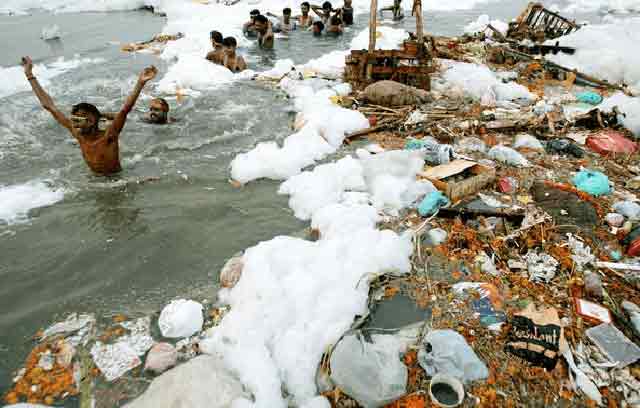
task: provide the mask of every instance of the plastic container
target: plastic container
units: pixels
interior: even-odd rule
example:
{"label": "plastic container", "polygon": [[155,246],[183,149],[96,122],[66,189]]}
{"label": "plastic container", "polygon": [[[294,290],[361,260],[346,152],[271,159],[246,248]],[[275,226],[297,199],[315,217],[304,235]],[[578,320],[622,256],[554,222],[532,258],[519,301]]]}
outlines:
{"label": "plastic container", "polygon": [[437,374],[430,380],[429,391],[429,395],[432,402],[437,406],[447,408],[453,408],[459,406],[463,402],[465,393],[463,384],[457,378],[444,374]]}

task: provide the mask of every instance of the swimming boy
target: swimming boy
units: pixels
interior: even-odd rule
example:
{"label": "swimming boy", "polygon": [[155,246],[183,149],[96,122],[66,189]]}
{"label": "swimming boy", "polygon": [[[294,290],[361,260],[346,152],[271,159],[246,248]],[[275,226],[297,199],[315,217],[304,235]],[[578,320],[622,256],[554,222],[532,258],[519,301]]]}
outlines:
{"label": "swimming boy", "polygon": [[393,20],[400,20],[404,18],[404,12],[401,6],[401,0],[394,0],[393,5],[394,6],[391,6],[380,9],[380,15],[382,16],[384,11],[391,11],[393,14]]}
{"label": "swimming boy", "polygon": [[342,8],[342,19],[345,25],[353,25],[354,21],[353,13],[354,11],[352,5],[352,0],[344,0],[344,4]]}
{"label": "swimming boy", "polygon": [[260,16],[260,11],[256,9],[255,9],[250,12],[250,20],[243,25],[243,32],[246,36],[251,37],[256,37],[257,33],[255,29],[255,19],[259,14]]}
{"label": "swimming boy", "polygon": [[278,23],[274,26],[273,31],[278,32],[287,33],[293,30],[295,30],[297,25],[295,20],[291,20],[291,14],[292,12],[290,8],[284,8],[282,12],[282,17],[280,17],[268,12],[267,15],[273,17],[277,18],[279,19]]}
{"label": "swimming boy", "polygon": [[327,34],[331,34],[336,36],[342,34],[343,32],[343,26],[342,19],[338,16],[340,15],[335,15],[330,18],[330,20],[329,24],[326,30]]}
{"label": "swimming boy", "polygon": [[31,58],[23,57],[22,62],[26,77],[43,108],[50,112],[56,121],[68,130],[78,142],[84,159],[89,168],[97,175],[111,175],[121,171],[119,156],[119,137],[129,113],[133,108],[145,84],[156,76],[158,70],[152,66],[144,69],[139,76],[136,86],[125,102],[121,109],[115,116],[112,123],[104,130],[99,129],[100,112],[94,105],[84,102],[73,106],[69,118],[57,108],[52,99],[43,89],[33,74],[33,64]]}
{"label": "swimming boy", "polygon": [[210,34],[211,43],[214,51],[211,51],[207,54],[206,59],[212,62],[220,64],[222,63],[223,53],[223,38],[222,34],[218,31],[211,31]]}
{"label": "swimming boy", "polygon": [[255,17],[255,22],[254,26],[258,36],[258,44],[260,48],[267,49],[272,49],[274,44],[274,37],[271,22],[263,15],[259,15]]}
{"label": "swimming boy", "polygon": [[237,42],[234,37],[227,37],[223,40],[224,50],[224,58],[223,65],[234,73],[244,71],[247,67],[246,63],[242,56],[236,55]]}
{"label": "swimming boy", "polygon": [[329,1],[325,1],[321,7],[315,5],[311,5],[311,8],[318,16],[325,25],[328,24],[331,14],[333,10],[332,5]]}
{"label": "swimming boy", "polygon": [[305,1],[305,2],[301,3],[301,12],[302,14],[300,16],[296,16],[297,22],[300,27],[305,28],[309,27],[313,24],[313,20],[312,16],[309,15],[310,8],[310,4],[309,3]]}
{"label": "swimming boy", "polygon": [[323,31],[325,27],[323,23],[320,21],[315,21],[312,25],[312,32],[314,36],[321,36]]}

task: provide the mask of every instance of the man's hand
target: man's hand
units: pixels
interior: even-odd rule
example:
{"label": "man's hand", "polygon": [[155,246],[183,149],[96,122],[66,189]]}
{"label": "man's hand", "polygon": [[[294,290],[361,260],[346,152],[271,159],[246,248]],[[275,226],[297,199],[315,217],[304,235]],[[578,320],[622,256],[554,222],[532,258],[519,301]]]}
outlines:
{"label": "man's hand", "polygon": [[155,66],[151,66],[146,68],[141,72],[141,73],[139,77],[139,81],[145,83],[151,80],[156,77],[157,71],[157,70]]}
{"label": "man's hand", "polygon": [[33,76],[32,71],[33,67],[33,63],[30,57],[26,56],[22,58],[22,64],[24,68],[25,75],[28,77],[32,77]]}

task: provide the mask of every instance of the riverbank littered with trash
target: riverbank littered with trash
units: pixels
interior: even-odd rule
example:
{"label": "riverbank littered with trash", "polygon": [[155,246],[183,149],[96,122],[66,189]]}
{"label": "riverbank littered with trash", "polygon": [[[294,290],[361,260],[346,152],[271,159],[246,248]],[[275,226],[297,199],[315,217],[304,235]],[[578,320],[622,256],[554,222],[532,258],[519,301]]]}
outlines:
{"label": "riverbank littered with trash", "polygon": [[[640,407],[640,166],[637,140],[640,135],[640,72],[625,46],[635,40],[615,31],[616,24],[581,27],[540,6],[532,5],[510,25],[482,17],[463,37],[427,37],[431,90],[418,90],[393,81],[378,81],[362,89],[342,80],[348,51],[338,51],[299,67],[283,60],[255,80],[277,85],[292,101],[298,113],[293,134],[281,142],[259,143],[253,150],[238,155],[231,165],[231,182],[239,187],[262,178],[283,180],[278,193],[290,196],[289,204],[296,217],[310,222],[307,239],[281,236],[259,244],[230,259],[220,273],[220,296],[206,304],[184,299],[171,301],[158,315],[135,319],[77,314],[36,334],[33,348],[4,402],[58,405],[68,398],[78,398],[82,407],[354,407],[560,407],[577,406]],[[598,76],[604,68],[586,64],[604,31],[620,36],[602,57],[611,64],[613,53],[623,78]],[[376,34],[378,49],[408,49],[409,33],[380,25]],[[352,50],[363,50],[371,36],[365,31],[353,41]]]}

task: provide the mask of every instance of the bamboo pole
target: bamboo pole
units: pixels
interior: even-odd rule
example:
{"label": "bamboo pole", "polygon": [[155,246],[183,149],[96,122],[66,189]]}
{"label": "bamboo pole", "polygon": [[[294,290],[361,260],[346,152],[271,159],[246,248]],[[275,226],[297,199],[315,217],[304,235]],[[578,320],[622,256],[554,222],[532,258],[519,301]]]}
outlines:
{"label": "bamboo pole", "polygon": [[369,40],[369,47],[368,51],[371,53],[375,51],[376,39],[376,32],[377,20],[376,22],[377,14],[377,0],[371,0],[370,16],[369,27],[370,31]]}

